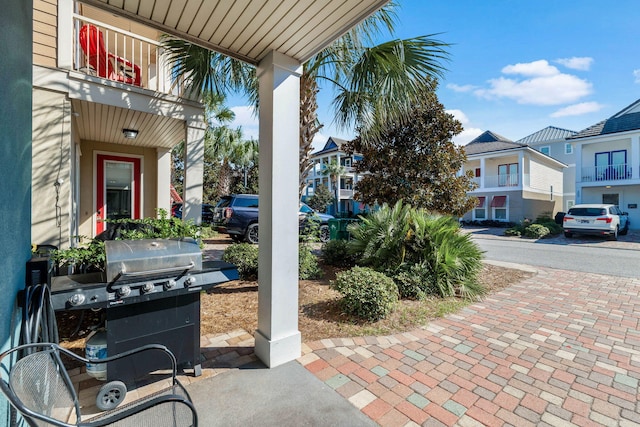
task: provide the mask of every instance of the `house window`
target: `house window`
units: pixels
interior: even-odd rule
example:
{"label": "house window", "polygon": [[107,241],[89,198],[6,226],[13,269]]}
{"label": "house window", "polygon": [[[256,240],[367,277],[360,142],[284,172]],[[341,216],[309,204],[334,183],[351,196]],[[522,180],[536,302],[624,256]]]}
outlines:
{"label": "house window", "polygon": [[503,164],[498,166],[498,186],[518,186],[518,163],[513,163],[511,164]]}
{"label": "house window", "polygon": [[486,210],[485,205],[486,197],[484,196],[478,196],[478,201],[475,208],[473,212],[473,219],[476,220],[485,220],[486,218]]}
{"label": "house window", "polygon": [[539,151],[544,154],[548,156],[550,156],[550,146],[543,146],[541,147],[540,147]]}
{"label": "house window", "polygon": [[626,179],[628,174],[627,167],[627,150],[615,150],[617,151],[603,152],[599,152],[595,154],[596,179],[599,180]]}
{"label": "house window", "polygon": [[567,200],[567,204],[566,208],[567,212],[571,207],[575,205],[575,200]]}
{"label": "house window", "polygon": [[351,158],[347,158],[345,159],[344,160],[344,166],[347,167],[351,167],[352,165]]}
{"label": "house window", "polygon": [[571,143],[565,143],[565,154],[573,154],[573,148]]}
{"label": "house window", "polygon": [[477,178],[481,177],[481,168],[475,168],[475,177]]}
{"label": "house window", "polygon": [[493,219],[500,221],[508,221],[508,213],[507,196],[494,196],[491,202],[491,206],[493,213]]}

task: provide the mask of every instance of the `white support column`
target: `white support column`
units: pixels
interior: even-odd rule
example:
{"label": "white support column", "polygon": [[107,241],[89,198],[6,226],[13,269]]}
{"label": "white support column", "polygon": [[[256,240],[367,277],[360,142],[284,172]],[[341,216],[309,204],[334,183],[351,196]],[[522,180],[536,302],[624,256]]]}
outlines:
{"label": "white support column", "polygon": [[485,188],[485,184],[486,168],[486,164],[485,159],[484,157],[480,159],[480,170],[481,168],[480,177],[480,189]]}
{"label": "white support column", "polygon": [[58,20],[57,25],[57,47],[57,62],[58,68],[67,69],[73,69],[73,56],[74,36],[75,38],[73,17],[75,0],[58,0],[58,10],[57,16]]}
{"label": "white support column", "polygon": [[525,163],[525,158],[524,151],[520,151],[519,154],[519,161],[518,182],[518,186],[520,189],[524,189]]}
{"label": "white support column", "polygon": [[269,367],[274,367],[298,358],[301,353],[301,335],[298,329],[298,201],[299,127],[299,79],[302,69],[300,64],[292,58],[272,51],[258,64],[259,92],[260,99],[259,112],[259,186],[260,190],[259,211],[260,218],[258,322],[258,329],[255,334],[255,354]]}
{"label": "white support column", "polygon": [[627,161],[628,166],[631,167],[632,174],[631,178],[635,180],[640,179],[640,135],[632,137],[630,154],[630,161]]}
{"label": "white support column", "polygon": [[581,203],[582,197],[582,184],[583,180],[582,175],[582,144],[577,141],[574,145],[575,171],[575,191],[574,202],[577,204]]}
{"label": "white support column", "polygon": [[169,218],[171,215],[170,195],[171,175],[171,151],[164,149],[157,149],[157,196],[156,207],[159,209],[163,209],[167,212]]}
{"label": "white support column", "polygon": [[187,121],[184,179],[184,203],[182,212],[182,220],[187,220],[192,219],[198,226],[201,222],[201,207],[203,194],[204,146],[204,135],[205,133],[204,122],[196,121]]}

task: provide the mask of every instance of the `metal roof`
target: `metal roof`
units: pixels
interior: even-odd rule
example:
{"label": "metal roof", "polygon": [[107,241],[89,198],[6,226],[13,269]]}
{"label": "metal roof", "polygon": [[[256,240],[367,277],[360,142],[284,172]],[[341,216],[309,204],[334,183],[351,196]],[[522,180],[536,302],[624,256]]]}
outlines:
{"label": "metal roof", "polygon": [[530,145],[535,144],[557,140],[563,140],[576,134],[578,132],[551,126],[545,128],[516,141],[517,143]]}
{"label": "metal roof", "polygon": [[386,4],[389,0],[334,0],[312,1],[284,0],[81,0],[82,2],[143,24],[172,35],[252,64],[257,64],[269,51],[273,50],[293,58],[303,63],[341,36],[358,23]]}
{"label": "metal roof", "polygon": [[523,144],[519,144],[512,141],[505,137],[490,131],[486,131],[464,146],[465,151],[467,155],[478,154],[496,151],[507,150],[524,146]]}

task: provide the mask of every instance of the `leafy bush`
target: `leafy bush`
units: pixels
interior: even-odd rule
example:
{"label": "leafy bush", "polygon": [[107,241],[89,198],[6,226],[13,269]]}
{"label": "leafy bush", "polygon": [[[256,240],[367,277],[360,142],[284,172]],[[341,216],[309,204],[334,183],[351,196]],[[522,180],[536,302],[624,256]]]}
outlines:
{"label": "leafy bush", "polygon": [[458,221],[451,217],[431,214],[421,209],[414,209],[399,202],[392,209],[386,205],[359,223],[348,226],[353,239],[350,246],[359,257],[358,263],[382,272],[389,272],[392,277],[406,265],[424,265],[429,274],[428,284],[442,296],[456,295],[473,299],[483,294],[486,290],[476,281],[481,267],[482,253],[479,248],[471,239],[469,234],[461,233]]}
{"label": "leafy bush", "polygon": [[540,224],[547,228],[549,231],[551,235],[558,235],[562,233],[563,233],[563,227],[552,220],[551,222],[541,222]]}
{"label": "leafy bush", "polygon": [[335,281],[332,281],[332,287],[343,295],[341,302],[342,309],[347,313],[369,321],[376,321],[382,319],[394,309],[398,299],[398,290],[393,280],[381,273],[369,268],[357,267],[351,268],[353,269],[338,273]]}
{"label": "leafy bush", "polygon": [[397,286],[401,298],[422,300],[426,298],[427,295],[437,294],[437,290],[431,285],[431,275],[428,267],[424,264],[410,264],[402,267],[397,271],[393,277],[393,279]]}
{"label": "leafy bush", "polygon": [[539,239],[544,237],[550,234],[549,229],[541,224],[531,224],[525,229],[524,236],[526,237]]}
{"label": "leafy bush", "polygon": [[355,265],[357,259],[350,251],[349,241],[345,240],[330,240],[322,245],[322,256],[323,260],[326,264],[341,267],[351,267]]}
{"label": "leafy bush", "polygon": [[320,212],[324,212],[328,206],[334,202],[334,195],[329,189],[329,188],[323,185],[319,185],[314,190],[314,194],[310,198],[306,200],[307,205],[316,210]]}
{"label": "leafy bush", "polygon": [[515,236],[519,237],[521,236],[522,232],[519,228],[520,227],[514,227],[505,230],[504,233],[505,236]]}
{"label": "leafy bush", "polygon": [[323,272],[318,263],[317,257],[312,253],[309,246],[302,243],[299,247],[299,279],[303,280],[316,279],[322,277]]}
{"label": "leafy bush", "polygon": [[245,280],[251,280],[257,278],[258,272],[258,247],[252,244],[246,243],[240,243],[236,244],[233,244],[227,247],[224,252],[222,258],[223,261],[234,264],[238,270],[240,279]]}
{"label": "leafy bush", "polygon": [[59,273],[64,275],[69,274],[93,272],[104,271],[106,255],[104,242],[93,238],[87,246],[78,247],[74,247],[62,250],[55,250],[51,252],[51,259],[57,269],[65,266],[69,267],[73,270]]}
{"label": "leafy bush", "polygon": [[[228,246],[223,253],[222,260],[233,264],[237,267],[239,274],[241,280],[253,280],[258,278],[258,246],[247,243],[237,243]],[[301,244],[299,248],[299,279],[305,280],[312,279],[316,279],[322,277],[323,272],[318,263],[317,258],[311,251],[307,245]]]}

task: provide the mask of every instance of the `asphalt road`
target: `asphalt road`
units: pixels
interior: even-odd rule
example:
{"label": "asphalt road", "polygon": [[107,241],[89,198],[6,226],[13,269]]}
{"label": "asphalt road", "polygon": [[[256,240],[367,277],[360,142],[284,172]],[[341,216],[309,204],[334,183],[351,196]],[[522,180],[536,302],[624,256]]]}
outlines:
{"label": "asphalt road", "polygon": [[577,271],[627,277],[640,277],[640,251],[635,249],[602,247],[583,245],[563,244],[551,241],[535,241],[523,239],[492,238],[480,235],[473,235],[474,239],[485,253],[485,258],[490,260]]}

